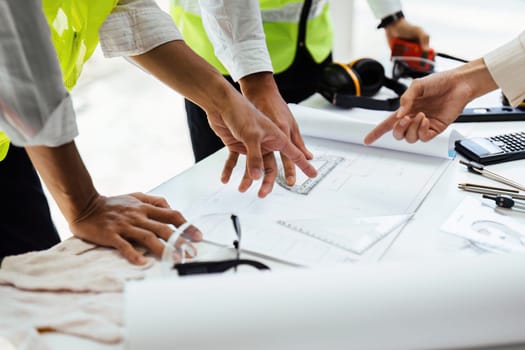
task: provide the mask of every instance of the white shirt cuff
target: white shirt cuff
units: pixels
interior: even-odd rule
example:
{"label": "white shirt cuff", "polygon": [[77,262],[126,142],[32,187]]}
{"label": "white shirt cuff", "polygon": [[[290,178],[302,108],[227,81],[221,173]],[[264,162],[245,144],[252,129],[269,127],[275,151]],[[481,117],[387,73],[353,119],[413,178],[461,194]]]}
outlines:
{"label": "white shirt cuff", "polygon": [[489,71],[496,83],[502,90],[511,105],[516,106],[525,99],[525,85],[522,78],[525,77],[525,32],[522,32],[518,37],[504,45],[490,52],[483,57]]}
{"label": "white shirt cuff", "polygon": [[265,43],[261,44],[257,39],[252,41],[247,41],[234,45],[232,49],[232,60],[223,60],[223,63],[230,74],[233,80],[237,82],[240,79],[248,75],[260,72],[273,72],[273,66]]}
{"label": "white shirt cuff", "polygon": [[151,50],[165,43],[175,40],[182,40],[182,36],[169,15],[164,12],[159,8],[139,8],[126,11],[113,13],[106,19],[99,32],[101,47],[105,57],[132,56],[142,54]]}
{"label": "white shirt cuff", "polygon": [[76,117],[70,95],[68,94],[60,103],[50,115],[40,131],[34,136],[30,138],[23,137],[20,133],[7,131],[12,143],[17,146],[43,146],[56,147],[72,141],[78,134],[78,130],[76,121]]}

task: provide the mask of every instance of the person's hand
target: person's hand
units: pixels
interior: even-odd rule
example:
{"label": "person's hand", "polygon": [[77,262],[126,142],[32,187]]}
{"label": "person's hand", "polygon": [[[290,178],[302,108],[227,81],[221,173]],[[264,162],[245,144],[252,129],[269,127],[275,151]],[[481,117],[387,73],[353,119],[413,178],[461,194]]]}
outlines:
{"label": "person's hand", "polygon": [[385,33],[389,44],[394,38],[417,40],[423,50],[429,50],[429,41],[430,39],[429,34],[426,33],[422,27],[417,26],[410,23],[405,19],[401,18],[387,26],[385,29]]}
{"label": "person's hand", "polygon": [[424,78],[414,80],[407,91],[402,96],[400,102],[400,108],[372,130],[364,139],[364,144],[371,144],[388,131],[392,130],[395,138],[399,140],[405,139],[411,144],[418,140],[429,141],[444,130],[451,123],[456,119],[468,102],[471,91],[468,85],[458,82],[453,72],[447,71],[440,73],[433,74]]}
{"label": "person's hand", "polygon": [[[187,221],[179,211],[171,209],[164,198],[138,193],[112,197],[96,196],[79,216],[70,222],[70,229],[75,236],[99,245],[113,247],[117,249],[126,259],[135,264],[144,264],[146,261],[142,254],[134,248],[133,243],[144,247],[158,257],[162,255],[164,245],[159,238],[167,241],[174,231],[169,225],[179,226]],[[186,237],[193,241],[201,241],[202,233],[198,230],[186,231]],[[186,240],[180,236],[176,245],[180,245]]]}
{"label": "person's hand", "polygon": [[[169,205],[165,199],[140,193],[111,197],[101,196],[94,187],[90,176],[82,161],[75,144],[73,140],[72,141],[57,147],[37,146],[26,147],[27,152],[33,164],[38,171],[67,221],[73,234],[78,237],[97,244],[116,248],[126,258],[131,262],[137,264],[145,263],[144,257],[133,247],[133,243],[144,247],[160,258],[164,246],[159,237],[167,241],[173,231],[169,224],[178,227],[186,221],[180,212],[170,209]],[[196,229],[185,231],[185,236],[192,241],[198,241],[202,239],[202,233]],[[184,244],[184,238],[180,237],[174,244]]]}
{"label": "person's hand", "polygon": [[487,69],[482,59],[478,59],[455,69],[433,74],[423,78],[414,80],[410,86],[400,99],[400,108],[372,130],[364,139],[364,144],[371,144],[388,131],[393,130],[393,136],[399,140],[406,139],[410,144],[420,140],[425,142],[432,139],[447,128],[462,112],[467,103],[476,97],[480,96],[496,88],[497,86]]}
{"label": "person's hand", "polygon": [[264,197],[271,191],[277,172],[277,167],[273,151],[279,151],[289,160],[298,166],[308,177],[314,177],[318,174],[315,169],[307,160],[308,152],[300,148],[298,140],[294,129],[288,134],[284,132],[271,120],[253,106],[250,102],[231,86],[223,76],[189,48],[183,41],[171,41],[140,55],[131,57],[135,62],[198,105],[207,113],[209,124],[230,151],[230,155],[225,165],[221,178],[222,182],[227,182],[236,163],[239,154],[246,154],[247,171],[245,177],[240,186],[240,190],[248,188],[252,181],[264,177],[259,193],[259,197]]}
{"label": "person's hand", "polygon": [[273,151],[280,151],[291,163],[297,165],[308,177],[315,177],[317,172],[307,159],[304,152],[294,144],[286,134],[271,120],[254,107],[248,100],[234,90],[230,97],[227,110],[213,112],[207,111],[208,119],[213,130],[219,136],[230,152],[222,173],[221,181],[225,183],[229,181],[234,167],[237,163],[239,154],[246,154],[246,171],[239,187],[240,191],[245,191],[253,181],[263,177],[263,181],[258,195],[264,197],[271,192],[278,170]]}
{"label": "person's hand", "polygon": [[[241,90],[244,96],[253,103],[255,107],[271,119],[289,138],[294,145],[304,154],[307,159],[312,159],[313,155],[306,147],[303,139],[300,133],[298,125],[288,106],[282,97],[279,91],[272,72],[260,72],[243,77],[240,81]],[[294,162],[281,153],[281,159],[283,164],[284,172],[287,184],[291,186],[295,184],[296,176],[296,170]]]}

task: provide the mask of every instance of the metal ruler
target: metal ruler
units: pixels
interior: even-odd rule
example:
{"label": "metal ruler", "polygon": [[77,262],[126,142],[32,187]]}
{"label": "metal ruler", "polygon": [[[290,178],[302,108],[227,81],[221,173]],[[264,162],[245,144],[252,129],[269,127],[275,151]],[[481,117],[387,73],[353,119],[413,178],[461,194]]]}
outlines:
{"label": "metal ruler", "polygon": [[344,160],[344,157],[327,155],[323,155],[315,158],[311,160],[311,164],[315,167],[318,173],[317,177],[313,178],[307,178],[302,181],[298,178],[296,184],[292,186],[287,185],[284,173],[284,168],[280,167],[278,176],[276,180],[277,183],[284,188],[294,193],[305,195],[308,195],[311,190],[319,183],[340,163]]}

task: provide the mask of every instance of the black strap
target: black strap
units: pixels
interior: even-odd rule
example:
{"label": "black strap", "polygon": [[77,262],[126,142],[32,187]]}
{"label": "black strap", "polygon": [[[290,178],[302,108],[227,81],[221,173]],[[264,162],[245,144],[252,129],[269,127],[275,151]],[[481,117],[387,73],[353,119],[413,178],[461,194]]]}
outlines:
{"label": "black strap", "polygon": [[360,97],[353,95],[347,95],[343,94],[335,93],[333,97],[333,104],[343,108],[351,108],[355,107],[360,108],[375,110],[379,110],[394,111],[399,107],[399,98],[393,98],[382,100],[375,99],[368,97]]}
{"label": "black strap", "polygon": [[297,43],[299,49],[305,46],[306,34],[306,29],[308,17],[312,3],[312,0],[305,0],[301,13],[300,18]]}
{"label": "black strap", "polygon": [[375,110],[380,110],[395,111],[400,105],[399,98],[407,89],[406,85],[392,79],[385,77],[384,80],[384,86],[395,92],[399,96],[397,97],[384,100],[369,98],[371,97],[357,96],[348,94],[334,93],[332,100],[332,103],[343,108],[350,108],[354,107]]}

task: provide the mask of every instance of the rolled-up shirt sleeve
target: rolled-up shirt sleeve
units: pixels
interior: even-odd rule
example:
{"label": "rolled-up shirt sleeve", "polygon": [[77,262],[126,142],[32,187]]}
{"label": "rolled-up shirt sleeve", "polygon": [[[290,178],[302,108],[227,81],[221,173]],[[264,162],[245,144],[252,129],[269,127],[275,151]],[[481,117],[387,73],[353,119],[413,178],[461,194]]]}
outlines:
{"label": "rolled-up shirt sleeve", "polygon": [[401,0],[368,0],[369,7],[370,7],[374,15],[377,19],[381,19],[402,10]]}
{"label": "rolled-up shirt sleeve", "polygon": [[214,46],[215,54],[228,71],[235,82],[247,75],[260,72],[274,72],[266,43],[258,0],[199,0],[203,24],[210,40]]}
{"label": "rolled-up shirt sleeve", "polygon": [[175,40],[182,40],[182,36],[169,15],[159,8],[155,1],[151,0],[120,0],[116,7],[106,19],[99,31],[100,44],[105,57],[131,56],[143,54],[165,43]]}
{"label": "rolled-up shirt sleeve", "polygon": [[5,131],[14,145],[23,146],[43,145],[48,146],[58,146],[74,139],[78,133],[75,115],[70,96],[64,87],[60,68],[58,64],[55,50],[51,42],[49,28],[41,10],[41,0],[2,0],[0,4],[0,130]]}
{"label": "rolled-up shirt sleeve", "polygon": [[525,98],[525,30],[517,38],[486,54],[483,58],[491,75],[509,101],[512,106],[516,106],[522,102]]}

